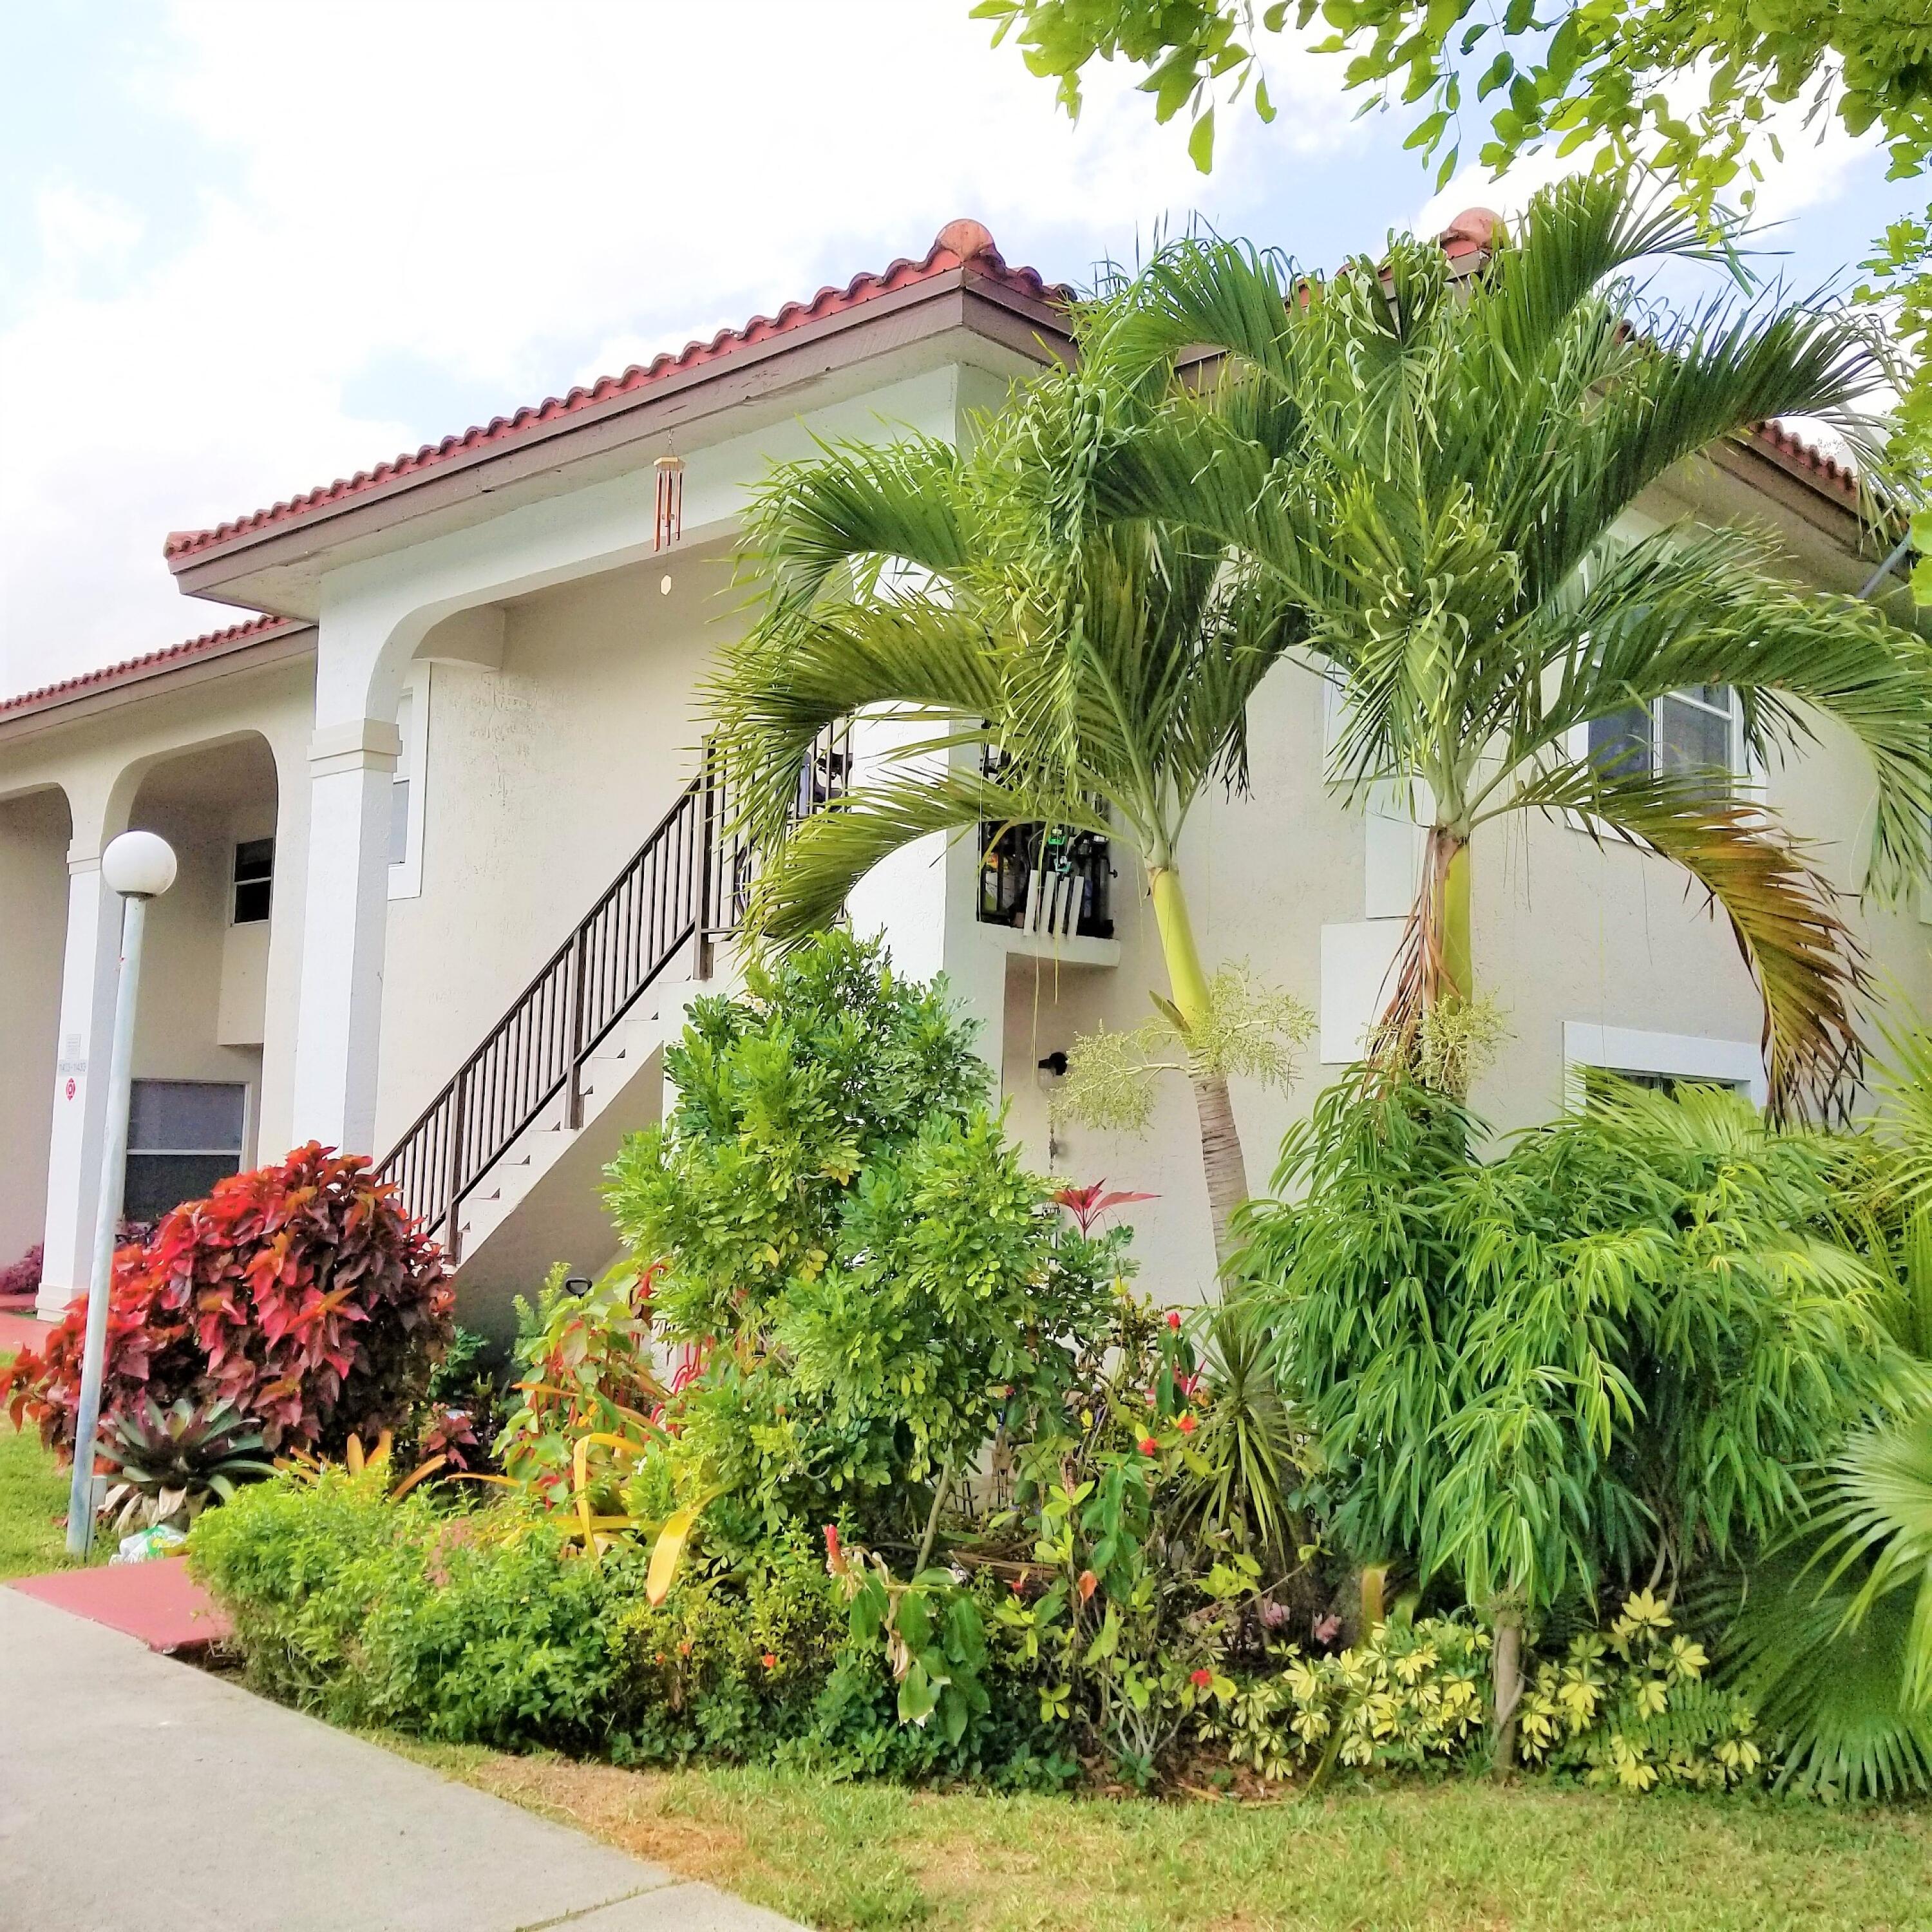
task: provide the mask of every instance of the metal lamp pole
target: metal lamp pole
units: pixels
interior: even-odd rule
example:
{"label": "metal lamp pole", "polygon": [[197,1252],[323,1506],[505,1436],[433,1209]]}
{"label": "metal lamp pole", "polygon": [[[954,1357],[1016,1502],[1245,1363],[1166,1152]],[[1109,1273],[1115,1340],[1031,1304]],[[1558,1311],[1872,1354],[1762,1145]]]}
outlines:
{"label": "metal lamp pole", "polygon": [[124,900],[120,962],[110,1066],[98,1214],[87,1309],[83,1360],[67,1532],[69,1554],[85,1558],[91,1550],[94,1528],[94,1474],[113,1260],[124,1200],[136,1001],[147,904],[171,887],[176,874],[176,854],[165,841],[152,832],[135,831],[122,834],[108,844],[101,860],[104,880]]}

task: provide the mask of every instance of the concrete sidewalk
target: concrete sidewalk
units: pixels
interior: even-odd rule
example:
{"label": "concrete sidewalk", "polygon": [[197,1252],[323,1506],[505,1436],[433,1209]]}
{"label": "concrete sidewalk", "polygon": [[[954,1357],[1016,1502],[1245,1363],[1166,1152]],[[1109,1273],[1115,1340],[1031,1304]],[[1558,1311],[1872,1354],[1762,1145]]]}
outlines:
{"label": "concrete sidewalk", "polygon": [[799,1932],[792,1922],[610,1849],[148,1649],[132,1639],[9,1589],[0,1588],[0,1932]]}

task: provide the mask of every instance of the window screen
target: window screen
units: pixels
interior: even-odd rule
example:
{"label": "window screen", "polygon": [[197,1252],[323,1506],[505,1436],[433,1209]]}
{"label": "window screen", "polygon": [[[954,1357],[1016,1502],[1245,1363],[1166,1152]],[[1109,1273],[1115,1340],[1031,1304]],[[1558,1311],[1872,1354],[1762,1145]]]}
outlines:
{"label": "window screen", "polygon": [[232,922],[236,925],[266,922],[270,918],[274,842],[272,838],[241,842],[235,847],[232,878]]}
{"label": "window screen", "polygon": [[247,1089],[243,1084],[219,1082],[140,1080],[132,1082],[124,1214],[130,1221],[152,1222],[184,1202],[202,1198],[220,1178],[238,1172],[243,1150]]}
{"label": "window screen", "polygon": [[1740,764],[1732,692],[1728,686],[1707,685],[1684,688],[1646,705],[1624,707],[1592,722],[1588,729],[1590,755],[1599,765],[1624,775],[1660,772],[1668,774],[1712,770],[1736,773]]}
{"label": "window screen", "polygon": [[1646,1070],[1588,1066],[1582,1069],[1583,1092],[1586,1104],[1615,1099],[1623,1087],[1635,1087],[1674,1096],[1687,1088],[1717,1088],[1737,1093],[1748,1092],[1746,1082],[1712,1076],[1679,1076]]}

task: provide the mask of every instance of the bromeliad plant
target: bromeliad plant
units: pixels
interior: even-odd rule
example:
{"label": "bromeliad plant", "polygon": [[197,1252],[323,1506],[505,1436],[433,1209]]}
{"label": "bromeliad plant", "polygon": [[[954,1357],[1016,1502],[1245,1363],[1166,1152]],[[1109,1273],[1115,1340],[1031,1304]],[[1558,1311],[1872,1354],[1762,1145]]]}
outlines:
{"label": "bromeliad plant", "polygon": [[[1088,485],[1110,517],[1150,518],[1238,566],[1258,602],[1271,592],[1295,611],[1307,654],[1336,681],[1345,721],[1335,766],[1351,798],[1393,785],[1426,829],[1426,855],[1387,1028],[1404,1064],[1434,1067],[1455,1095],[1467,1078],[1468,1028],[1483,1023],[1471,914],[1472,865],[1487,835],[1526,812],[1568,815],[1598,836],[1652,850],[1683,868],[1724,912],[1762,992],[1773,1111],[1827,1104],[1856,1069],[1863,962],[1830,881],[1768,811],[1734,790],[1730,772],[1633,748],[1628,721],[1687,686],[1734,691],[1748,756],[1772,763],[1811,737],[1820,713],[1848,730],[1868,759],[1876,786],[1864,890],[1896,898],[1923,872],[1932,797],[1932,653],[1858,599],[1786,588],[1765,538],[1675,525],[1612,547],[1626,512],[1673,468],[1773,417],[1802,414],[1828,423],[1870,464],[1877,427],[1858,410],[1884,379],[1882,354],[1864,322],[1842,308],[1714,303],[1681,320],[1635,324],[1643,264],[1712,258],[1694,223],[1608,176],[1578,176],[1536,196],[1515,235],[1498,226],[1479,266],[1450,262],[1437,243],[1407,238],[1324,280],[1242,245],[1192,238],[1161,250],[1112,315],[1104,352],[1124,382],[1166,380],[1172,392],[1165,428],[1102,437]],[[1216,381],[1197,380],[1204,344],[1222,358]]]}
{"label": "bromeliad plant", "polygon": [[104,1433],[98,1452],[110,1480],[101,1508],[104,1517],[121,1534],[162,1525],[184,1530],[212,1502],[228,1502],[242,1484],[274,1474],[260,1432],[232,1403],[198,1406],[184,1396],[164,1410],[147,1399],[113,1418]]}

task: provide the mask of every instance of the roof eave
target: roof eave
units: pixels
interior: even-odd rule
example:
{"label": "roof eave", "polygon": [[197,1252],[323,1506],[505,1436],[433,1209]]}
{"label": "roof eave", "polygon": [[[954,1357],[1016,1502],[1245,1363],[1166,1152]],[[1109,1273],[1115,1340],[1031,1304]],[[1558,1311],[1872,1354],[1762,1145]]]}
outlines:
{"label": "roof eave", "polygon": [[179,657],[132,662],[86,678],[0,704],[0,743],[9,742],[168,692],[182,689],[240,671],[261,669],[314,653],[317,632],[312,622],[292,620],[245,636],[226,638]]}
{"label": "roof eave", "polygon": [[1063,311],[968,265],[938,273],[738,349],[733,352],[529,428],[516,438],[455,452],[433,467],[410,472],[166,560],[184,594],[256,608],[272,608],[243,586],[265,571],[305,560],[582,460],[682,429],[758,398],[962,328],[1040,363],[1070,353],[1070,333]]}

